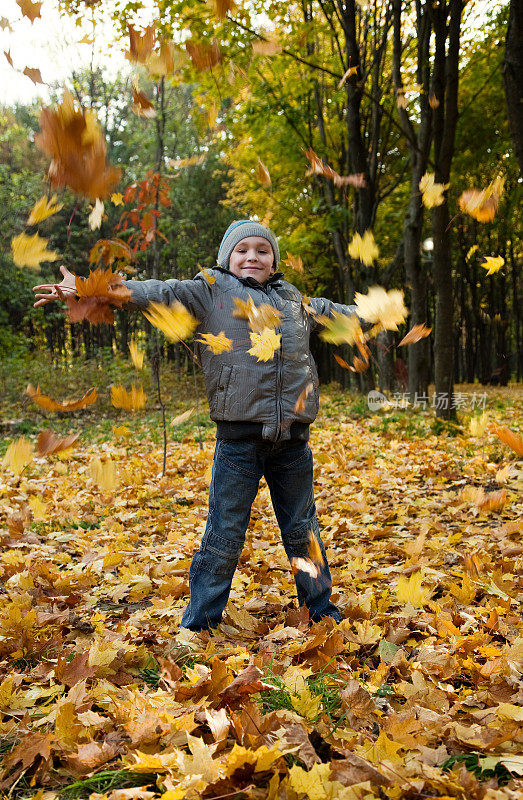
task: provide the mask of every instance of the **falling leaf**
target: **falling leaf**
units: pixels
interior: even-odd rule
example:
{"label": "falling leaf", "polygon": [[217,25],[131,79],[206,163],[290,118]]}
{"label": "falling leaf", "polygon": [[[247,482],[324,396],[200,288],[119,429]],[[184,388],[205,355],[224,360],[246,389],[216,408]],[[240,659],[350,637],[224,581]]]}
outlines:
{"label": "falling leaf", "polygon": [[257,160],[256,175],[257,178],[263,187],[270,188],[272,183],[269,171],[262,161],[258,158]]}
{"label": "falling leaf", "polygon": [[505,263],[504,258],[500,256],[494,257],[486,256],[484,262],[480,265],[487,270],[486,275],[488,276],[494,274],[500,270]]}
{"label": "falling leaf", "polygon": [[205,160],[205,154],[193,156],[187,158],[173,159],[168,159],[167,161],[168,165],[174,169],[190,166],[201,165]]}
{"label": "falling leaf", "polygon": [[140,370],[143,368],[144,358],[144,351],[139,349],[134,339],[132,339],[129,345],[129,349],[132,362],[136,369]]}
{"label": "falling leaf", "polygon": [[235,0],[214,0],[215,11],[217,19],[226,19],[228,12],[233,12],[237,9],[237,5]]}
{"label": "falling leaf", "polygon": [[281,334],[276,334],[274,329],[266,327],[261,333],[252,332],[249,334],[252,346],[247,352],[257,359],[258,362],[271,360],[274,356],[275,352],[281,347]]}
{"label": "falling leaf", "polygon": [[306,175],[320,174],[332,180],[336,186],[340,187],[350,185],[356,188],[362,188],[365,184],[365,177],[363,173],[359,173],[346,176],[342,176],[331,167],[323,162],[310,147],[308,150],[304,151],[306,156],[310,163],[310,168]]}
{"label": "falling leaf", "polygon": [[38,438],[36,448],[36,453],[38,457],[42,457],[71,449],[79,438],[79,434],[73,434],[63,437],[57,435],[51,430],[40,431]]}
{"label": "falling leaf", "polygon": [[182,304],[177,301],[170,306],[158,303],[150,303],[147,309],[143,313],[152,325],[161,330],[170,341],[177,341],[184,340],[190,337],[199,323]]}
{"label": "falling leaf", "polygon": [[159,37],[160,47],[160,53],[152,52],[148,57],[145,64],[150,74],[161,77],[170,75],[177,69],[181,69],[187,61],[186,56],[175,45],[173,41],[165,37]]}
{"label": "falling leaf", "polygon": [[7,30],[11,33],[13,29],[8,19],[4,17],[0,17],[0,28],[2,28],[2,30]]}
{"label": "falling leaf", "polygon": [[499,511],[503,509],[507,501],[507,491],[505,488],[495,491],[490,491],[486,492],[480,487],[475,500],[475,504],[482,512],[491,511]]}
{"label": "falling leaf", "polygon": [[194,66],[197,71],[205,71],[211,69],[222,61],[222,56],[217,41],[214,37],[211,43],[203,42],[198,42],[186,41],[185,46],[188,54]]}
{"label": "falling leaf", "polygon": [[123,204],[123,195],[120,193],[113,193],[110,198],[112,203],[116,206],[124,205]]}
{"label": "falling leaf", "polygon": [[34,225],[44,220],[58,212],[63,207],[63,203],[57,203],[57,196],[55,193],[49,201],[45,195],[38,200],[35,204],[27,221],[27,225]]}
{"label": "falling leaf", "polygon": [[508,445],[518,456],[523,457],[523,437],[517,433],[504,426],[500,426],[494,423],[491,426],[492,432],[504,443]]}
{"label": "falling leaf", "polygon": [[429,589],[423,588],[421,586],[424,576],[423,571],[419,570],[407,577],[403,575],[399,577],[396,588],[396,592],[399,602],[408,603],[415,608],[419,608],[425,605],[429,598],[431,593]]}
{"label": "falling leaf", "polygon": [[23,74],[29,78],[34,84],[45,84],[42,78],[41,73],[39,68],[34,68],[24,67]]}
{"label": "falling leaf", "polygon": [[129,24],[127,25],[129,37],[129,50],[125,55],[131,62],[144,64],[152,53],[155,41],[155,23],[149,26],[141,33]]}
{"label": "falling leaf", "polygon": [[358,70],[358,66],[352,66],[347,69],[347,70],[342,77],[339,83],[337,88],[340,89],[342,88],[348,78],[349,78],[353,75],[357,75]]}
{"label": "falling leaf", "polygon": [[348,251],[350,256],[355,259],[359,259],[366,266],[370,266],[379,255],[379,251],[373,236],[372,231],[366,230],[362,237],[357,233],[355,233],[348,247]]}
{"label": "falling leaf", "polygon": [[324,327],[320,335],[324,341],[335,344],[347,343],[353,345],[361,334],[360,322],[355,314],[347,315],[334,312],[332,317],[319,317],[317,321]]}
{"label": "falling leaf", "polygon": [[3,468],[9,467],[16,476],[20,474],[33,458],[33,448],[31,443],[22,436],[16,440],[10,443],[3,458],[2,463]]}
{"label": "falling leaf", "polygon": [[491,222],[494,218],[499,205],[500,198],[503,192],[505,178],[498,176],[486,189],[482,190],[473,189],[464,191],[461,195],[458,202],[461,210],[480,222]]}
{"label": "falling leaf", "polygon": [[254,333],[261,333],[267,328],[275,329],[281,323],[281,313],[271,305],[263,303],[258,306],[255,305],[251,296],[245,301],[235,297],[233,300],[236,307],[233,313],[233,317],[247,319],[249,326]]}
{"label": "falling leaf", "polygon": [[253,54],[263,56],[273,56],[282,51],[282,47],[279,41],[275,38],[266,37],[254,40],[252,43]]}
{"label": "falling leaf", "polygon": [[305,409],[305,402],[308,396],[313,389],[314,388],[313,383],[308,383],[302,391],[299,396],[295,404],[294,409],[294,413],[302,413]]}
{"label": "falling leaf", "polygon": [[132,90],[133,92],[133,101],[132,110],[137,116],[141,116],[148,119],[156,117],[157,113],[154,105],[138,87],[139,86],[133,84]]}
{"label": "falling leaf", "polygon": [[293,557],[291,560],[291,564],[294,574],[298,571],[304,572],[314,579],[318,577],[320,573],[316,565],[311,561],[307,559],[300,557]]}
{"label": "falling leaf", "polygon": [[191,417],[194,412],[194,408],[192,408],[176,416],[172,419],[170,424],[174,426],[180,425],[187,421]]}
{"label": "falling leaf", "polygon": [[408,101],[406,97],[404,88],[398,88],[396,91],[396,104],[399,109],[406,109],[408,105]]}
{"label": "falling leaf", "polygon": [[440,102],[434,94],[430,94],[428,99],[429,105],[433,110],[439,107],[440,103]]}
{"label": "falling leaf", "polygon": [[215,278],[208,269],[204,269],[203,271],[202,269],[202,274],[205,279],[208,283],[209,285],[213,285],[214,284],[216,280]]}
{"label": "falling leaf", "polygon": [[200,338],[197,341],[207,345],[213,354],[219,354],[225,352],[231,352],[233,348],[233,343],[225,334],[222,330],[218,335],[208,334],[202,334]]}
{"label": "falling leaf", "polygon": [[428,209],[442,205],[445,201],[444,192],[449,188],[450,184],[435,183],[435,175],[433,174],[425,173],[419,183],[419,188],[422,193],[422,202]]}
{"label": "falling leaf", "polygon": [[334,357],[337,362],[343,369],[350,370],[351,368],[349,364],[340,356],[338,354],[334,353]]}
{"label": "falling leaf", "polygon": [[47,174],[51,183],[55,187],[67,186],[77,194],[88,197],[94,202],[98,198],[104,199],[109,194],[120,177],[121,171],[106,162],[106,146],[94,113],[77,107],[71,92],[65,91],[61,103],[55,108],[47,107],[43,109],[40,118],[40,131],[35,138],[35,143],[52,160]]}
{"label": "falling leaf", "polygon": [[300,274],[304,274],[304,268],[302,258],[299,256],[295,257],[288,253],[287,254],[287,258],[282,262],[292,269]]}
{"label": "falling leaf", "polygon": [[311,531],[309,537],[308,549],[308,553],[309,559],[320,566],[324,564],[324,557],[320,546],[317,538],[312,530]]}
{"label": "falling leaf", "polygon": [[476,437],[480,437],[484,435],[488,422],[488,413],[484,411],[481,417],[472,417],[469,422],[469,427],[470,435]]}
{"label": "falling leaf", "polygon": [[104,204],[98,197],[88,219],[89,221],[89,226],[90,230],[94,230],[100,228],[104,211]]}
{"label": "falling leaf", "polygon": [[15,264],[21,267],[26,266],[36,271],[40,271],[40,263],[43,261],[56,261],[59,257],[56,252],[47,250],[48,239],[40,237],[38,233],[31,236],[22,233],[11,240],[12,256]]}
{"label": "falling leaf", "polygon": [[122,308],[129,300],[132,294],[124,285],[120,276],[109,267],[105,270],[99,268],[91,271],[86,279],[75,275],[76,292],[78,299],[71,295],[66,295],[64,299],[67,305],[70,322],[77,322],[86,319],[93,324],[98,324],[102,323],[113,324],[114,320],[113,307]]}
{"label": "falling leaf", "polygon": [[[111,493],[118,487],[119,483],[115,463],[110,459],[101,459],[95,456],[89,464],[88,471],[93,482],[104,492]],[[116,653],[114,651],[109,661],[109,663],[113,660]]]}
{"label": "falling leaf", "polygon": [[468,251],[466,255],[466,261],[469,262],[475,253],[478,251],[479,247],[476,243]]}
{"label": "falling leaf", "polygon": [[405,321],[408,312],[404,304],[403,293],[401,290],[394,289],[387,292],[383,287],[375,286],[369,289],[367,296],[356,292],[355,299],[357,308],[357,312],[360,317],[376,325],[380,325],[384,330],[397,330],[397,326]]}
{"label": "falling leaf", "polygon": [[25,392],[38,406],[48,411],[69,412],[80,410],[96,402],[98,396],[95,388],[89,389],[80,399],[76,400],[57,401],[48,396],[41,393],[38,386],[36,390],[30,383]]}
{"label": "falling leaf", "polygon": [[10,52],[10,50],[8,51],[4,51],[4,55],[10,66],[14,68],[14,66]]}
{"label": "falling leaf", "polygon": [[429,336],[433,328],[428,328],[425,323],[421,323],[414,326],[403,338],[398,345],[399,346],[409,345],[417,342],[423,338],[425,338]]}
{"label": "falling leaf", "polygon": [[121,408],[125,410],[134,412],[142,409],[145,407],[147,396],[144,392],[142,385],[137,387],[133,384],[129,392],[121,385],[111,385],[111,399],[112,405],[116,408]]}
{"label": "falling leaf", "polygon": [[103,239],[99,239],[91,249],[89,255],[89,264],[95,264],[101,261],[107,266],[112,265],[116,260],[120,260],[125,263],[131,262],[132,257],[132,253],[127,243],[120,239],[113,239],[107,240]]}
{"label": "falling leaf", "polygon": [[17,5],[19,6],[21,10],[23,15],[25,16],[33,23],[35,19],[41,17],[41,12],[42,2],[33,2],[33,0],[16,0]]}

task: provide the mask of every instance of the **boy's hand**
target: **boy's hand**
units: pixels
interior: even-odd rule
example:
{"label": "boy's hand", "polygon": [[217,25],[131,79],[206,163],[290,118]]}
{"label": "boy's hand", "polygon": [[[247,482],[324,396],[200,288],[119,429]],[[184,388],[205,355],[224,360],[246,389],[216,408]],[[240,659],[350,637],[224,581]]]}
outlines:
{"label": "boy's hand", "polygon": [[36,293],[37,301],[33,304],[35,308],[58,299],[64,300],[66,295],[76,295],[75,275],[62,265],[60,271],[64,277],[60,284],[48,284],[33,286],[34,293],[45,290],[46,294]]}

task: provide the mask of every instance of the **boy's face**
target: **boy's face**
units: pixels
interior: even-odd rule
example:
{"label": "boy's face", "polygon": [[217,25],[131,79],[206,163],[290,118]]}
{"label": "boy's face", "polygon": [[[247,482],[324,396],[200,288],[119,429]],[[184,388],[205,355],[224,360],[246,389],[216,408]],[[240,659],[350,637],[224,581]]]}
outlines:
{"label": "boy's face", "polygon": [[274,256],[272,248],[268,240],[258,236],[251,236],[243,239],[238,242],[231,253],[229,260],[229,271],[239,277],[243,278],[252,277],[261,284],[265,283],[271,274],[274,261]]}

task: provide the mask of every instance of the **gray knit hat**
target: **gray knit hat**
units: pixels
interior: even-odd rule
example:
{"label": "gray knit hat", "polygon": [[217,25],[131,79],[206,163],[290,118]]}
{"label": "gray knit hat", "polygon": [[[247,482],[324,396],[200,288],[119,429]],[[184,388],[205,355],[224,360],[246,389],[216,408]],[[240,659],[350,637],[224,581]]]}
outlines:
{"label": "gray knit hat", "polygon": [[270,229],[253,220],[246,219],[234,222],[227,229],[220,244],[217,261],[218,265],[225,269],[229,269],[229,258],[234,248],[242,239],[253,236],[261,237],[267,240],[271,245],[274,255],[274,260],[273,269],[276,270],[280,257],[279,247],[276,238]]}

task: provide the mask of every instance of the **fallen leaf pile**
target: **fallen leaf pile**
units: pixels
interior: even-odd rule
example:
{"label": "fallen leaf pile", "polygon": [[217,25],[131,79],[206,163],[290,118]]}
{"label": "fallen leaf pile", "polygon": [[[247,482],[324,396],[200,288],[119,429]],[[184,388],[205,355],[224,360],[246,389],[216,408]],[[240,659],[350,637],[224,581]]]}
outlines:
{"label": "fallen leaf pile", "polygon": [[[213,635],[180,631],[180,619],[188,598],[188,569],[205,525],[213,440],[210,435],[201,451],[193,435],[169,445],[167,473],[160,479],[162,452],[148,437],[123,436],[124,427],[114,428],[116,439],[97,444],[86,424],[79,439],[41,434],[36,450],[28,439],[14,441],[0,471],[0,510],[2,603],[0,609],[1,790],[54,800],[66,786],[96,799],[238,797],[302,800],[401,798],[517,799],[523,790],[523,665],[521,503],[521,437],[516,431],[521,402],[513,399],[513,419],[492,410],[483,430],[435,436],[422,412],[414,420],[427,426],[416,436],[403,434],[402,424],[377,416],[353,420],[347,412],[347,396],[329,391],[323,396],[320,416],[312,431],[318,513],[334,585],[333,598],[345,617],[339,626],[329,619],[309,626],[306,611],[297,607],[292,571],[278,533],[267,486],[262,482],[223,623]],[[314,573],[323,556],[313,536],[307,557],[293,567]]]}

